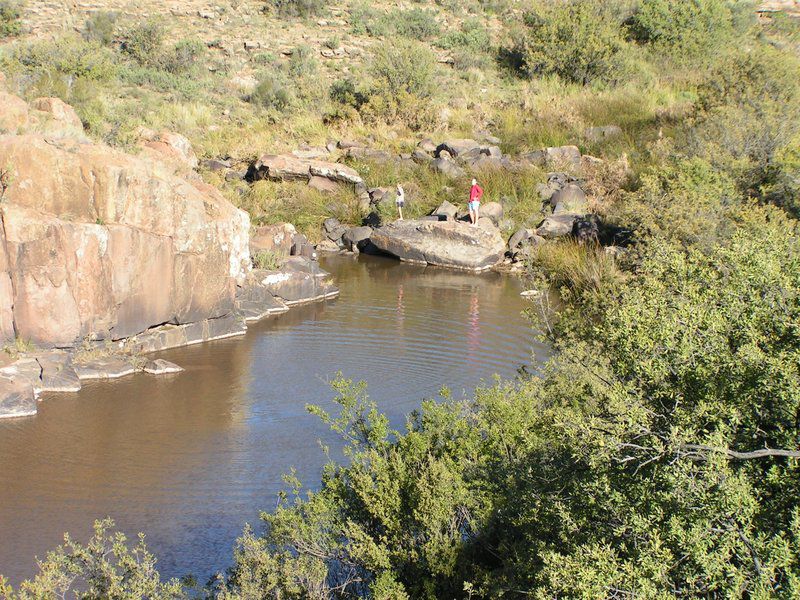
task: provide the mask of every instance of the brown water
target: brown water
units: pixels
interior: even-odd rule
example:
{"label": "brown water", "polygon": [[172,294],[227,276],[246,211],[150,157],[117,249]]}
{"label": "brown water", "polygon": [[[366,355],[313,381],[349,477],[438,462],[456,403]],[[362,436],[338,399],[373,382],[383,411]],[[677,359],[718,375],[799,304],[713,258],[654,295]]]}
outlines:
{"label": "brown water", "polygon": [[408,265],[378,257],[332,257],[323,266],[334,274],[342,293],[338,300],[302,307],[252,327],[245,336],[166,352],[160,355],[185,367],[185,373],[159,377],[138,375],[116,381],[86,383],[79,394],[46,394],[35,417],[0,421],[0,571],[16,582],[35,573],[35,557],[58,545],[65,530],[85,541],[95,518],[111,516],[126,533],[146,532],[149,547],[158,556],[161,573],[171,577],[194,573],[203,583],[208,575],[229,565],[232,547],[245,522],[256,523],[258,511],[272,509],[282,485],[281,475],[294,466],[305,484],[317,485],[323,459],[318,440],[336,447],[336,439],[304,408],[308,402],[330,407],[333,395],[326,382],[337,372],[370,383],[370,394],[396,425],[425,398],[435,397],[443,383],[460,395],[496,374],[512,378],[520,366],[539,363],[547,349],[534,343],[530,326],[520,313],[525,306],[517,279],[496,274],[473,275]]}

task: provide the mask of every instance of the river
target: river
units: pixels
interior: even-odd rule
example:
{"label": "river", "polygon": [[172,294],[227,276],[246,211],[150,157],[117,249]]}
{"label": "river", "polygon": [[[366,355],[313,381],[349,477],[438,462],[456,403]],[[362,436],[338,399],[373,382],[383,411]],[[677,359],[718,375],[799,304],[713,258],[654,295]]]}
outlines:
{"label": "river", "polygon": [[45,394],[35,417],[0,421],[0,572],[16,583],[35,574],[35,559],[60,543],[64,531],[85,542],[94,519],[110,515],[125,533],[145,532],[148,546],[158,558],[162,576],[181,576],[192,572],[203,584],[209,575],[230,565],[233,545],[245,522],[256,523],[259,510],[271,510],[283,485],[281,475],[294,467],[304,484],[316,486],[324,459],[319,441],[337,448],[336,438],[304,408],[309,402],[331,408],[333,394],[327,383],[339,370],[347,377],[368,382],[370,395],[399,427],[405,415],[446,385],[457,395],[467,394],[496,374],[506,378],[515,376],[519,367],[539,364],[546,356],[546,348],[536,342],[528,321],[520,314],[525,307],[518,279],[494,273],[477,275],[406,265],[388,258],[335,256],[322,260],[342,290],[338,300],[301,307],[251,327],[246,336],[163,352],[159,356],[183,365],[185,373],[158,377],[141,374],[110,382],[87,382],[78,394]]}

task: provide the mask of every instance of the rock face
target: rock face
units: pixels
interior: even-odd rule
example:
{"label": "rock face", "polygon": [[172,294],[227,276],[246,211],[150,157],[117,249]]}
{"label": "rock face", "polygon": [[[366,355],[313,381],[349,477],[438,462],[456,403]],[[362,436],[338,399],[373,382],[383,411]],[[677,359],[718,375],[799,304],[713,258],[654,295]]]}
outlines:
{"label": "rock face", "polygon": [[38,98],[31,102],[31,107],[40,111],[50,113],[55,120],[60,122],[69,127],[72,127],[78,130],[82,130],[83,126],[82,122],[73,108],[58,98]]}
{"label": "rock face", "polygon": [[481,271],[489,269],[499,262],[503,255],[506,245],[496,228],[475,227],[456,221],[429,221],[408,220],[394,222],[373,232],[371,242],[379,249],[408,262],[440,266],[472,271]]}
{"label": "rock face", "polygon": [[118,152],[108,147],[65,140],[55,142],[38,135],[0,137],[0,164],[11,165],[12,181],[0,210],[3,228],[0,234],[0,335],[6,340],[19,336],[41,346],[69,347],[87,336],[97,339],[121,339],[165,323],[180,324],[224,316],[232,311],[237,280],[243,280],[249,268],[249,216],[232,205],[213,187],[176,176],[163,164]]}
{"label": "rock face", "polygon": [[253,255],[260,251],[268,251],[282,253],[288,255],[290,252],[294,243],[294,238],[297,232],[294,226],[289,223],[277,223],[279,224],[261,226],[254,228],[250,240],[250,250]]}

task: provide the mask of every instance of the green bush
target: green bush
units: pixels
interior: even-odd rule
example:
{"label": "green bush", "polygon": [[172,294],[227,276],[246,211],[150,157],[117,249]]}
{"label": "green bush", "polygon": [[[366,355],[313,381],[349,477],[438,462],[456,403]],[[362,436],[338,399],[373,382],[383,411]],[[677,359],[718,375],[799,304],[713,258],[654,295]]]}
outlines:
{"label": "green bush", "polygon": [[477,19],[468,19],[462,23],[460,29],[448,32],[437,42],[437,46],[451,51],[455,68],[459,69],[476,68],[485,68],[490,63],[491,38],[487,29]]}
{"label": "green bush", "polygon": [[79,78],[92,81],[102,82],[111,80],[117,72],[116,57],[112,51],[95,41],[87,41],[75,35],[67,35],[51,40],[37,41],[14,50],[14,57],[28,72],[36,77],[60,77]]}
{"label": "green bush", "polygon": [[206,46],[201,40],[193,39],[186,39],[178,42],[170,49],[164,52],[160,57],[156,58],[157,63],[160,68],[169,73],[176,75],[191,73],[196,68],[206,52]]}
{"label": "green bush", "polygon": [[362,114],[368,118],[384,119],[390,121],[399,121],[415,129],[419,129],[431,124],[433,118],[431,100],[434,93],[436,60],[430,49],[416,42],[398,40],[393,44],[378,46],[370,64],[370,72],[372,79],[369,90],[369,100],[362,108]]}
{"label": "green bush", "polygon": [[301,78],[313,76],[318,72],[319,64],[314,51],[309,45],[300,45],[293,49],[286,68],[289,75],[294,78]]}
{"label": "green bush", "polygon": [[163,27],[155,21],[148,21],[139,24],[126,32],[122,46],[122,51],[141,65],[147,65],[152,66],[158,63],[161,58],[165,34]]}
{"label": "green bush", "polygon": [[268,5],[278,14],[283,16],[302,17],[308,17],[320,14],[326,6],[325,0],[267,0]]}
{"label": "green bush", "polygon": [[765,45],[760,45],[751,50],[728,52],[718,60],[698,90],[698,109],[709,111],[723,105],[754,106],[769,102],[784,105],[789,109],[795,108],[800,100],[800,59],[787,53]]}
{"label": "green bush", "polygon": [[368,35],[374,37],[382,37],[388,35],[391,25],[383,13],[376,10],[368,2],[358,1],[350,5],[350,24],[352,33],[356,35]]}
{"label": "green bush", "polygon": [[279,270],[286,260],[286,256],[279,252],[268,250],[259,250],[253,257],[253,263],[255,267],[259,269],[274,270]]}
{"label": "green bush", "polygon": [[254,90],[249,96],[248,101],[253,104],[268,109],[272,109],[280,112],[286,110],[291,104],[293,100],[293,95],[285,78],[279,72],[268,72],[262,76],[258,84]]}
{"label": "green bush", "polygon": [[526,14],[524,20],[524,27],[517,35],[514,45],[504,51],[525,75],[531,76],[555,74],[568,81],[585,85],[597,81],[610,82],[618,76],[620,53],[625,46],[618,25],[595,0],[571,0],[564,3],[545,4]]}
{"label": "green bush", "polygon": [[388,14],[387,18],[392,27],[392,31],[397,35],[421,41],[430,39],[439,34],[440,28],[433,11],[417,8],[394,11]]}
{"label": "green bush", "polygon": [[82,34],[85,39],[98,42],[103,45],[107,46],[111,45],[115,38],[116,25],[118,18],[118,14],[114,12],[104,11],[95,12],[85,23]]}
{"label": "green bush", "polygon": [[716,50],[733,39],[734,25],[731,3],[726,0],[693,0],[689,2],[676,2],[669,0],[643,0],[632,19],[631,30],[635,38],[642,42],[653,45],[657,51],[666,52],[678,57],[695,58],[702,57],[709,58],[708,53]]}
{"label": "green bush", "polygon": [[730,233],[731,215],[741,207],[741,195],[734,181],[702,159],[694,158],[654,167],[643,174],[641,188],[627,199],[622,217],[623,223],[633,227],[640,238],[660,236],[688,247],[709,248],[725,239]]}
{"label": "green bush", "polygon": [[14,0],[0,0],[0,39],[17,36],[22,32],[21,13],[20,4]]}

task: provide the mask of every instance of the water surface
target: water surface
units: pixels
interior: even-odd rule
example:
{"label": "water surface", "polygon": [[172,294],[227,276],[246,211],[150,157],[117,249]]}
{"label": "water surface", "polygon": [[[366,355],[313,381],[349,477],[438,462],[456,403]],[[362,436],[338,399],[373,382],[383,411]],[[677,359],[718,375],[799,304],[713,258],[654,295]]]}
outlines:
{"label": "water surface", "polygon": [[256,523],[258,511],[274,508],[282,474],[294,467],[305,484],[316,485],[324,458],[318,441],[337,447],[336,439],[304,408],[309,402],[332,408],[329,380],[339,371],[349,378],[368,381],[370,395],[398,427],[423,398],[435,397],[443,384],[458,394],[468,393],[495,374],[512,378],[520,366],[538,363],[547,351],[537,344],[521,312],[525,305],[517,279],[492,273],[477,275],[406,265],[381,257],[330,257],[322,265],[335,276],[342,293],[338,300],[301,307],[251,327],[246,336],[163,352],[160,356],[184,366],[184,374],[156,377],[142,374],[111,382],[87,382],[79,394],[45,394],[36,417],[0,421],[0,571],[16,582],[35,573],[35,557],[58,545],[65,530],[85,542],[94,519],[110,515],[127,534],[145,531],[149,548],[158,556],[161,573],[170,577],[194,573],[201,581],[229,564],[232,547],[245,522]]}

